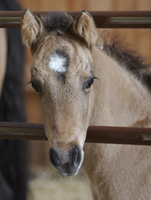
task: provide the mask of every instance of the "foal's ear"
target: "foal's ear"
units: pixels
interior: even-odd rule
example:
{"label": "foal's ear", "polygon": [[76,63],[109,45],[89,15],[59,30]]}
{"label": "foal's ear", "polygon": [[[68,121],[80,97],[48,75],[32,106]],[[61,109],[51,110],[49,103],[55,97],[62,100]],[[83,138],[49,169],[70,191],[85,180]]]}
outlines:
{"label": "foal's ear", "polygon": [[83,10],[81,14],[81,16],[77,17],[76,18],[73,23],[73,28],[74,32],[80,36],[80,37],[84,39],[89,48],[96,43],[97,37],[98,37],[97,33],[97,29],[96,28],[95,23],[92,17],[87,11]]}
{"label": "foal's ear", "polygon": [[31,46],[33,43],[37,42],[36,41],[40,36],[43,32],[44,31],[44,27],[43,23],[36,15],[32,14],[30,10],[27,7],[23,13],[21,21],[21,28],[22,38],[23,44],[27,45],[25,46]]}

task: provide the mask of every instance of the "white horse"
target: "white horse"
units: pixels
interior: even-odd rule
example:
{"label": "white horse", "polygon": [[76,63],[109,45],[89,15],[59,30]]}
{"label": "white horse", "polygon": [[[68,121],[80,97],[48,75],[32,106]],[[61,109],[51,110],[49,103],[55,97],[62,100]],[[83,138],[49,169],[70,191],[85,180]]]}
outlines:
{"label": "white horse", "polygon": [[[26,9],[22,17],[21,26],[22,38],[23,42],[26,46],[30,46],[33,57],[31,69],[31,83],[38,95],[40,100],[44,119],[45,131],[50,143],[50,150],[49,152],[50,160],[55,169],[66,179],[66,176],[76,176],[81,171],[87,175],[90,181],[95,200],[151,200],[151,181],[150,177],[151,169],[151,148],[143,146],[100,144],[84,144],[85,142],[87,129],[89,125],[112,126],[130,126],[151,127],[151,95],[149,85],[149,75],[141,60],[135,56],[121,51],[113,46],[107,46],[105,43],[103,48],[97,45],[98,34],[92,16],[86,11],[82,11],[81,16],[74,19],[64,12],[59,12],[46,16],[41,19],[31,13],[29,9]],[[105,51],[100,50],[105,48]]]}

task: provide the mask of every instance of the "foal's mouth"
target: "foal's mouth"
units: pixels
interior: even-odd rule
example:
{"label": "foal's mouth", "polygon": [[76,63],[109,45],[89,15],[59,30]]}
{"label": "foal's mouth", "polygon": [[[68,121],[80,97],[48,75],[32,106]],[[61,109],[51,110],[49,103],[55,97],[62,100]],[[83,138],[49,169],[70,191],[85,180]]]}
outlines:
{"label": "foal's mouth", "polygon": [[84,154],[83,152],[78,145],[74,145],[66,154],[64,154],[52,147],[49,151],[49,156],[51,164],[56,168],[63,177],[70,176],[76,176],[78,174],[79,170],[80,169],[84,158]]}

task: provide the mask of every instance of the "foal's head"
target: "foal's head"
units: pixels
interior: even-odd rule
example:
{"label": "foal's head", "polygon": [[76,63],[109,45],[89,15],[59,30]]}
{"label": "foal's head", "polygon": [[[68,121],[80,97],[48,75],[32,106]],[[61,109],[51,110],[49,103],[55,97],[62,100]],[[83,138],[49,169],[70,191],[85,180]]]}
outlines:
{"label": "foal's head", "polygon": [[64,12],[59,12],[50,14],[46,17],[41,19],[31,13],[29,9],[26,9],[23,15],[21,24],[22,38],[25,45],[30,46],[33,58],[31,69],[31,83],[38,95],[40,100],[44,119],[45,132],[50,142],[50,149],[49,154],[52,165],[60,172],[62,176],[75,175],[78,173],[84,158],[83,147],[86,137],[87,128],[89,124],[90,102],[91,87],[95,77],[93,73],[93,61],[91,55],[91,48],[96,42],[97,36],[97,32],[92,18],[88,12],[82,11],[82,15],[74,19]]}

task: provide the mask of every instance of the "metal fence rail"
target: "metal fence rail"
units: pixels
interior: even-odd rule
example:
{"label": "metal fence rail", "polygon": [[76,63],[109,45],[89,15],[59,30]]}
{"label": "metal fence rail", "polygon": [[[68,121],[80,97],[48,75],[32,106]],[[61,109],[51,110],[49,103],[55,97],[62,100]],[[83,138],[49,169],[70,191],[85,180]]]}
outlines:
{"label": "metal fence rail", "polygon": [[[142,128],[122,127],[115,127],[95,126],[91,126],[88,128],[86,142],[101,143],[105,143],[126,144],[147,145],[151,145],[151,129],[149,128]],[[16,139],[37,140],[47,140],[47,138],[44,131],[44,127],[43,124],[38,124],[20,123],[0,122],[0,139]]]}
{"label": "metal fence rail", "polygon": [[[90,13],[93,17],[95,21],[97,28],[151,28],[151,11],[91,11]],[[4,12],[0,12],[0,28],[18,28],[20,27],[20,23],[22,12],[23,11],[17,11],[19,12],[14,11],[10,12],[11,11],[2,11]],[[81,12],[66,12],[68,13],[72,16],[74,17],[81,14]],[[49,12],[33,12],[39,16],[44,15]]]}

